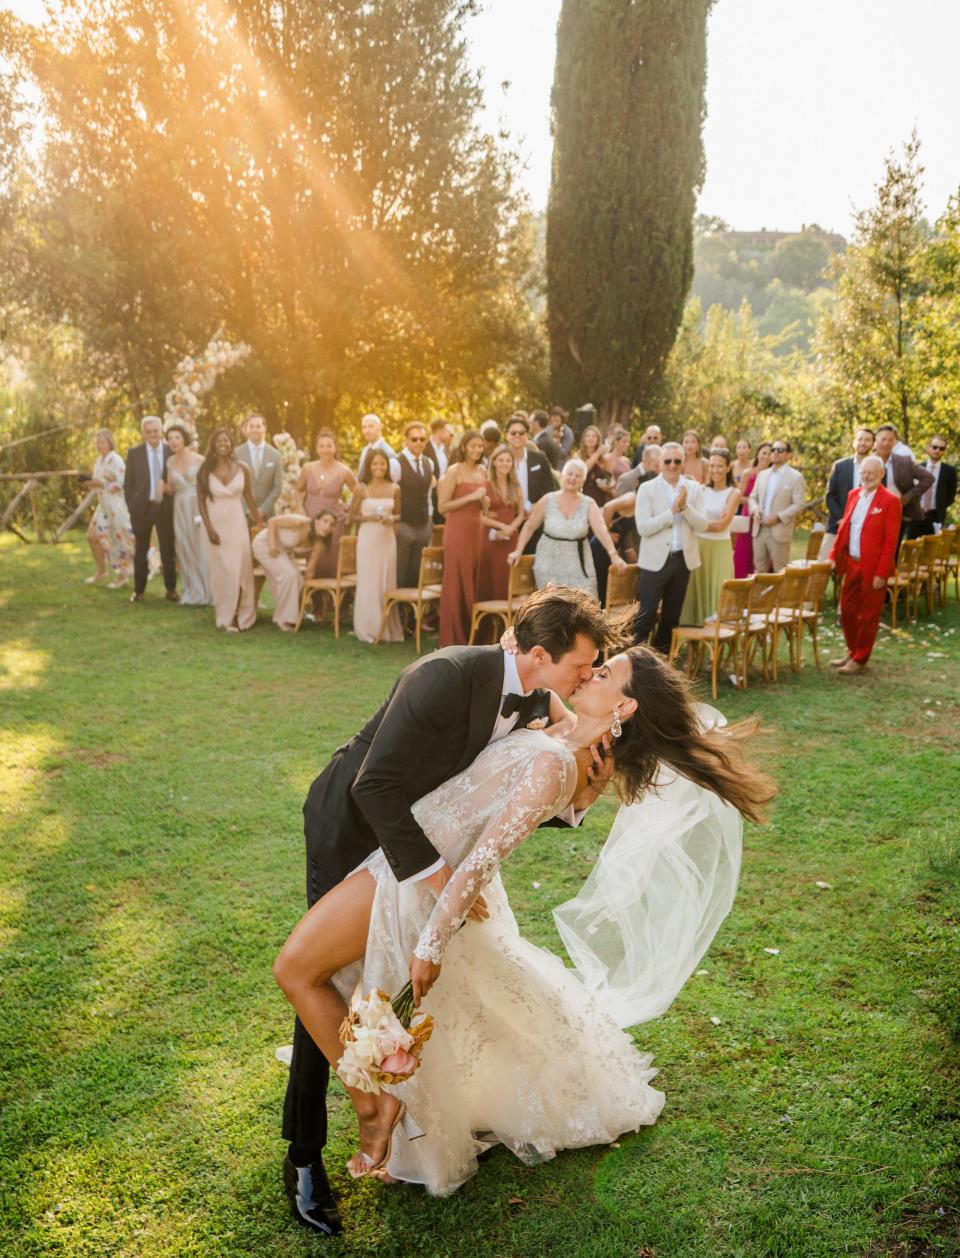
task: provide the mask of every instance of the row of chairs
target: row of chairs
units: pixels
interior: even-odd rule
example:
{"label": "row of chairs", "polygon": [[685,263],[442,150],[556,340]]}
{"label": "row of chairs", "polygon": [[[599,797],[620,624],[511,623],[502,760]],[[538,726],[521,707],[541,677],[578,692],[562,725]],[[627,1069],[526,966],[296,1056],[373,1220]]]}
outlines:
{"label": "row of chairs", "polygon": [[923,595],[925,615],[932,614],[936,602],[941,609],[946,607],[949,579],[953,576],[956,598],[960,600],[960,528],[944,528],[939,534],[925,536],[913,541],[906,540],[901,543],[895,572],[888,581],[891,618],[891,627],[896,628],[898,609],[902,598],[904,618],[910,623],[918,620],[920,596]]}
{"label": "row of chairs", "polygon": [[802,670],[804,634],[810,633],[816,667],[820,667],[818,636],[822,602],[833,570],[828,562],[813,562],[802,566],[788,567],[781,571],[725,581],[721,587],[716,615],[703,627],[679,626],[673,630],[669,658],[674,664],[685,647],[688,674],[699,672],[705,652],[709,653],[712,697],[717,698],[721,662],[727,659],[727,669],[739,688],[748,688],[750,668],[758,647],[762,650],[762,678],[777,681],[781,638],[788,642],[790,668],[796,672]]}

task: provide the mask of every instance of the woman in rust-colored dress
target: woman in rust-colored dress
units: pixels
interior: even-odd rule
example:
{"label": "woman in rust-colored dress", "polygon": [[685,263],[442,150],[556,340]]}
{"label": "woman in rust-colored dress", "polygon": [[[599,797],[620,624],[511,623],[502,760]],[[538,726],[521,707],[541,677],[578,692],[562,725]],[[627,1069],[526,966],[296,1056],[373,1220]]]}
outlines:
{"label": "woman in rust-colored dress", "polygon": [[513,454],[509,446],[501,445],[494,450],[489,462],[487,491],[490,502],[489,508],[481,515],[482,530],[482,544],[477,595],[478,601],[507,599],[509,577],[508,556],[514,545],[514,539],[524,520],[523,495],[515,470]]}
{"label": "woman in rust-colored dress", "polygon": [[489,504],[486,474],[481,462],[484,448],[483,439],[478,433],[467,431],[461,440],[458,461],[452,464],[438,483],[438,510],[445,519],[443,540],[444,570],[440,603],[440,646],[464,645],[468,642],[473,603],[477,600],[477,583],[482,545],[481,513]]}

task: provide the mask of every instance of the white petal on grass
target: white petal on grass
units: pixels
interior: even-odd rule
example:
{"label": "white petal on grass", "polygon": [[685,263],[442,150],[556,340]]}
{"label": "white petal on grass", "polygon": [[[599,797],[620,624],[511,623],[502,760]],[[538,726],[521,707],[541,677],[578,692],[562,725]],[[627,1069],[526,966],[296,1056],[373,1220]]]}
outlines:
{"label": "white petal on grass", "polygon": [[771,947],[765,947],[764,952],[769,955],[776,956],[780,955],[780,949]]}
{"label": "white petal on grass", "polygon": [[815,884],[817,888],[822,889],[820,890],[832,889],[832,884],[822,880],[817,880]]}
{"label": "white petal on grass", "polygon": [[721,1019],[715,1016],[711,1016],[709,1020],[715,1026],[721,1025]]}

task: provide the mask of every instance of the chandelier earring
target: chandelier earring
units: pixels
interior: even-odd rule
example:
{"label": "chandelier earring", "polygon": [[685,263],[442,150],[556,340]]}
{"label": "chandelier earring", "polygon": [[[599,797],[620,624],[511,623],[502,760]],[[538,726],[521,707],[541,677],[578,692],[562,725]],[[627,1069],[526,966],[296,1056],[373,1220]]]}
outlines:
{"label": "chandelier earring", "polygon": [[620,718],[619,710],[618,708],[613,711],[613,718],[610,732],[612,739],[617,739],[621,737],[622,733],[622,726]]}

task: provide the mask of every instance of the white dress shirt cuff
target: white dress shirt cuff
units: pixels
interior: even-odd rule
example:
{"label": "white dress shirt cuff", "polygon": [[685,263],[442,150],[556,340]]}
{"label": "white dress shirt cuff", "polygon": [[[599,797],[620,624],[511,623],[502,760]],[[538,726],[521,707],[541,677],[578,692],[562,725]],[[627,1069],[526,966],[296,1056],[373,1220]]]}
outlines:
{"label": "white dress shirt cuff", "polygon": [[555,814],[556,819],[567,823],[570,827],[575,828],[579,827],[587,813],[588,809],[575,809],[571,803],[567,808]]}
{"label": "white dress shirt cuff", "polygon": [[409,885],[423,880],[443,868],[446,863],[442,857],[428,867],[403,880],[400,881],[399,885]]}

